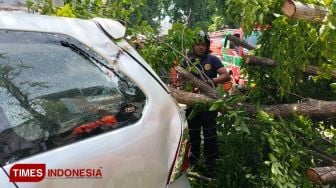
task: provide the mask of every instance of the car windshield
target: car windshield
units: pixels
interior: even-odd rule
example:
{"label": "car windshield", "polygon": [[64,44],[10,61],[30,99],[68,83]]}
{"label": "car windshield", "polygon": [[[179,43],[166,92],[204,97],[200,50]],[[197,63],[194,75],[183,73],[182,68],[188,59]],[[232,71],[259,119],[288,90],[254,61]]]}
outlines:
{"label": "car windshield", "polygon": [[[0,161],[2,165],[28,156],[82,139],[123,125],[127,122],[133,122],[140,118],[141,110],[134,110],[142,108],[145,97],[136,85],[131,82],[125,75],[111,68],[107,62],[88,48],[71,38],[63,35],[31,32],[0,31],[0,151]],[[125,113],[125,106],[132,107],[131,113]]]}
{"label": "car windshield", "polygon": [[261,32],[259,31],[253,31],[251,34],[251,35],[246,36],[244,40],[246,41],[253,46],[256,46],[259,38],[261,34]]}

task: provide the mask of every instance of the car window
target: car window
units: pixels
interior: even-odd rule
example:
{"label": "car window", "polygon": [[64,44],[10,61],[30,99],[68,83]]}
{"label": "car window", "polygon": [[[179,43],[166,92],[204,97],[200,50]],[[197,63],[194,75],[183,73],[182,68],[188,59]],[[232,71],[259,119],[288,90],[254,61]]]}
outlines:
{"label": "car window", "polygon": [[256,46],[259,38],[261,36],[261,32],[259,31],[254,31],[250,34],[252,35],[246,36],[244,40],[246,41],[253,46]]}
{"label": "car window", "polygon": [[2,165],[45,151],[65,145],[129,125],[140,119],[146,98],[142,91],[123,73],[114,69],[107,61],[84,45],[69,36],[58,34],[0,30],[0,161]]}

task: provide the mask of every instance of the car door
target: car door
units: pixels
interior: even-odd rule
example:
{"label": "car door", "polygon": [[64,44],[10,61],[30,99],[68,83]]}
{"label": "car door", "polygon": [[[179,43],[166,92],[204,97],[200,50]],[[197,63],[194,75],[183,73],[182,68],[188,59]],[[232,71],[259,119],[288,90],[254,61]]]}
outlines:
{"label": "car door", "polygon": [[[108,61],[93,50],[70,36],[54,33],[0,30],[0,104],[5,121],[0,132],[0,150],[5,152],[0,153],[1,164],[9,175],[15,169],[15,165],[26,164],[33,166],[40,164],[45,165],[43,180],[36,182],[17,182],[18,187],[131,187],[164,187],[177,149],[181,133],[181,120],[176,106],[166,91],[138,64],[125,54],[120,57],[118,65],[113,66]],[[21,178],[30,177],[32,173],[18,168],[17,172]],[[4,187],[14,186],[6,179]]]}

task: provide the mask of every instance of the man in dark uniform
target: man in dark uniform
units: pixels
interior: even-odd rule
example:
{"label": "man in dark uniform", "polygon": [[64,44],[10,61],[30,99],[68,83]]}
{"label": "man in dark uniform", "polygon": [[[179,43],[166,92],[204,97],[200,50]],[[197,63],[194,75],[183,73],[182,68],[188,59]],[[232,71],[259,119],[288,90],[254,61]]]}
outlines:
{"label": "man in dark uniform", "polygon": [[[196,114],[192,119],[188,119],[188,123],[189,133],[191,145],[191,152],[190,161],[191,165],[195,165],[198,161],[200,156],[201,128],[203,129],[204,145],[204,155],[206,159],[206,163],[208,168],[213,169],[216,165],[216,161],[218,158],[218,143],[217,139],[216,118],[218,114],[216,111],[201,111]],[[193,63],[197,61],[200,63],[196,64],[197,68],[202,72],[208,77],[207,82],[213,82],[209,85],[215,85],[224,83],[230,81],[230,77],[228,73],[221,62],[220,59],[215,56],[209,54],[210,42],[208,35],[201,31],[200,31],[193,47],[193,53],[189,57],[190,62]],[[187,108],[187,117],[191,114],[192,108]],[[193,73],[196,77],[200,78],[203,76]]]}

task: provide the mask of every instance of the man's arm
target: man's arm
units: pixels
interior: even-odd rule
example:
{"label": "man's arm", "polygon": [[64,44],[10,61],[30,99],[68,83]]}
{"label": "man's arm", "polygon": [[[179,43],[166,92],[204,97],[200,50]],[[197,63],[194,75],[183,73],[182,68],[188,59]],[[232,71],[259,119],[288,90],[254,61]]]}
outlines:
{"label": "man's arm", "polygon": [[217,69],[217,74],[218,72],[219,76],[212,79],[212,81],[216,84],[222,84],[226,82],[230,81],[230,76],[226,69],[223,67],[219,67],[221,68]]}

